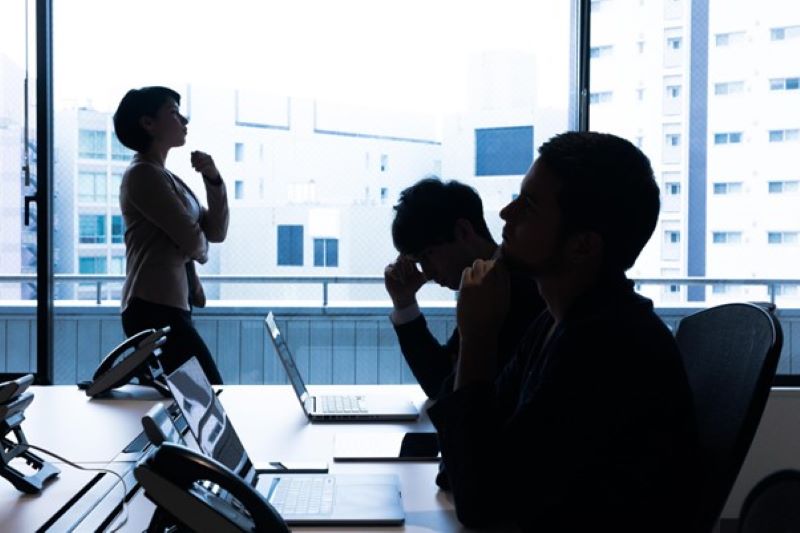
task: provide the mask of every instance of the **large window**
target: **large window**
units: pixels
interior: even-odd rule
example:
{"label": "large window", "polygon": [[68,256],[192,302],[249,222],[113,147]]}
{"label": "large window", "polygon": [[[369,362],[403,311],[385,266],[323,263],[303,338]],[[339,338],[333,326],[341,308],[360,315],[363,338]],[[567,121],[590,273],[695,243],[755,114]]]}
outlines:
{"label": "large window", "polygon": [[[77,299],[75,282],[57,278],[82,271],[79,257],[106,257],[109,272],[120,272],[123,249],[117,192],[130,155],[115,139],[111,117],[121,96],[130,88],[154,84],[171,86],[181,94],[181,109],[189,119],[187,145],[171,151],[166,165],[205,201],[202,181],[190,165],[190,151],[203,150],[214,156],[233,200],[239,180],[242,199],[231,203],[231,226],[224,244],[211,243],[208,262],[198,267],[211,311],[235,301],[238,309],[270,303],[314,307],[336,302],[375,308],[388,303],[380,277],[385,265],[397,255],[389,236],[394,205],[403,189],[430,173],[467,182],[481,194],[489,228],[499,241],[502,222],[497,213],[518,190],[520,180],[543,141],[578,124],[577,41],[575,3],[504,0],[488,4],[455,1],[361,3],[339,0],[314,5],[229,0],[224,6],[187,0],[125,2],[53,0],[54,96],[54,173],[52,265],[56,276],[55,300]],[[754,3],[747,9],[732,9],[724,2],[668,2],[593,0],[590,36],[590,128],[622,134],[646,152],[660,181],[664,206],[656,235],[629,274],[635,278],[702,276],[714,278],[792,279],[800,262],[800,246],[791,245],[792,234],[799,232],[795,203],[798,76],[796,53],[800,35],[800,3]],[[22,197],[35,191],[36,173],[21,176],[20,168],[36,161],[35,131],[23,131],[25,57],[29,55],[21,0],[0,2],[0,150],[4,197],[13,216],[2,223],[4,272],[30,274],[36,269],[35,205],[28,226],[21,225]],[[732,295],[739,299],[764,300],[775,294],[779,308],[798,306],[800,295],[756,285],[715,293],[707,286],[642,287],[660,305],[704,305]],[[61,323],[58,357],[76,357],[58,368],[91,368],[95,361],[77,360],[75,336]],[[453,292],[428,283],[420,292],[420,302],[453,306]],[[14,281],[0,287],[11,301],[36,297],[35,283]],[[336,211],[335,232],[311,224],[312,211]],[[266,283],[213,280],[213,274],[269,277]],[[331,237],[346,244],[346,259],[314,241]],[[279,283],[281,277],[320,276],[327,284]],[[266,374],[243,363],[239,379],[259,380]],[[371,276],[373,283],[339,283],[348,276]],[[119,342],[119,331],[104,331],[95,337]],[[95,296],[114,300],[119,293],[96,289]],[[222,321],[209,327],[209,339],[224,329]],[[216,27],[214,40],[195,28]],[[176,28],[189,12],[196,24]],[[319,268],[336,258],[336,273]],[[142,28],[164,39],[142,39]],[[769,243],[769,233],[780,234],[781,245]],[[105,194],[95,172],[108,177]],[[153,61],[166,53],[182,61]],[[311,344],[327,337],[306,332]],[[437,39],[411,39],[408,35],[436,35]],[[677,232],[680,242],[672,242],[665,232]],[[209,71],[207,57],[221,58]],[[385,338],[376,330],[362,338]]]}

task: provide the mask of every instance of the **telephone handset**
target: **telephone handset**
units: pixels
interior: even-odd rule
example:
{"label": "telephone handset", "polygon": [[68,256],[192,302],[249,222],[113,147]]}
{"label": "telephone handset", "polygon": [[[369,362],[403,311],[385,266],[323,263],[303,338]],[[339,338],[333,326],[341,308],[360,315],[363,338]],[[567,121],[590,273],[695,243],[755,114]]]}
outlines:
{"label": "telephone handset", "polygon": [[267,500],[245,481],[219,462],[181,445],[166,442],[159,446],[136,466],[134,475],[145,491],[145,495],[158,506],[148,531],[161,533],[176,526],[183,526],[195,531],[213,531],[223,533],[243,531],[289,533],[287,525]]}
{"label": "telephone handset", "polygon": [[34,379],[33,374],[29,374],[16,379],[1,383],[0,384],[0,404],[4,403],[12,399],[21,395],[33,383]]}
{"label": "telephone handset", "polygon": [[140,384],[148,385],[154,387],[166,397],[170,396],[169,390],[163,382],[162,377],[163,372],[156,358],[161,352],[160,347],[167,341],[166,335],[170,330],[169,326],[157,329],[147,329],[137,333],[124,341],[112,350],[101,362],[95,372],[91,381],[79,383],[79,388],[85,389],[87,396],[94,397],[104,395],[112,389],[125,384],[135,377],[138,378]]}

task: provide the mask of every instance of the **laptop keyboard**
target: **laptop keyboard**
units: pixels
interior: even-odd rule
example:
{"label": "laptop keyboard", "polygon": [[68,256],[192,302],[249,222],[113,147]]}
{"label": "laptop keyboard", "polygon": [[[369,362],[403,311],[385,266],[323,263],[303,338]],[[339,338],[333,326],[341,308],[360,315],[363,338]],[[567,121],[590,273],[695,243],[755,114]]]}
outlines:
{"label": "laptop keyboard", "polygon": [[328,414],[351,413],[363,413],[367,412],[363,396],[337,396],[329,395],[318,397],[321,400],[322,412]]}
{"label": "laptop keyboard", "polygon": [[332,513],[335,479],[331,476],[304,476],[300,477],[283,477],[275,489],[270,502],[282,516],[295,515],[327,515]]}

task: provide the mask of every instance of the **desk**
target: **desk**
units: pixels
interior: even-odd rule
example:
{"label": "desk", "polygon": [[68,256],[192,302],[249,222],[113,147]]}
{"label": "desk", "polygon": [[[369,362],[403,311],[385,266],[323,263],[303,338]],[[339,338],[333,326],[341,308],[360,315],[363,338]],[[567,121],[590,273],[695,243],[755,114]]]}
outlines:
{"label": "desk", "polygon": [[[75,386],[35,386],[30,389],[34,394],[34,401],[25,413],[25,420],[21,426],[29,443],[52,451],[69,460],[87,467],[102,467],[120,456],[120,451],[141,432],[140,419],[156,401],[157,397],[148,390],[132,386],[123,389],[133,398],[152,398],[148,400],[91,400]],[[4,479],[0,478],[0,523],[3,531],[33,531],[40,527],[81,489],[95,477],[97,473],[81,471],[34,450],[33,452],[48,461],[55,463],[61,471],[58,477],[48,483],[39,495],[27,495],[18,491]],[[115,494],[120,498],[121,490],[117,487]],[[88,512],[84,507],[76,512]],[[112,482],[107,489],[113,488]],[[99,485],[97,490],[104,491]]]}
{"label": "desk", "polygon": [[[413,423],[374,422],[368,423],[309,423],[290,387],[269,385],[247,386],[224,386],[220,399],[252,460],[257,461],[284,460],[324,460],[329,462],[331,473],[394,473],[399,476],[406,517],[405,528],[367,528],[371,531],[449,532],[461,530],[449,495],[439,491],[434,482],[437,469],[436,463],[337,463],[332,461],[334,435],[341,432],[422,431],[433,429],[425,415]],[[101,463],[119,458],[118,452],[140,432],[139,418],[156,402],[152,400],[89,400],[74,387],[38,387],[33,389],[36,396],[22,426],[30,442],[54,449],[71,459],[75,457],[85,463]],[[41,495],[33,497],[21,495],[9,484],[0,479],[0,523],[10,531],[33,531],[58,509],[91,474],[76,471],[67,465],[59,465],[62,471],[61,478],[49,485]],[[422,407],[424,396],[419,386],[393,385],[386,386],[318,386],[311,389],[322,393],[373,392],[405,394]],[[121,531],[138,533],[147,528],[153,509],[152,504],[139,489],[129,503],[129,518]],[[110,510],[119,501],[120,491],[111,492],[98,507]],[[326,528],[312,527],[292,530],[315,532],[352,530],[366,532],[366,528]],[[97,435],[106,435],[87,448],[82,448],[82,443]],[[81,433],[67,430],[77,423]],[[58,436],[53,429],[68,432]],[[46,417],[48,424],[37,419]]]}

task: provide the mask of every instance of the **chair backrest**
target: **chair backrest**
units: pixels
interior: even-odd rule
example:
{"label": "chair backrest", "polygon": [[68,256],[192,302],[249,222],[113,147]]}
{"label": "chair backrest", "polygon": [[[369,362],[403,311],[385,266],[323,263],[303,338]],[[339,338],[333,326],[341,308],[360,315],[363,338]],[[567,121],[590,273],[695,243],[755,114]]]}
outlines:
{"label": "chair backrest", "polygon": [[710,308],[686,317],[680,321],[676,334],[676,340],[682,355],[693,397],[698,426],[698,434],[707,476],[704,481],[699,509],[698,527],[700,531],[711,531],[716,523],[741,467],[757,428],[767,400],[782,348],[782,333],[780,324],[771,312],[758,305],[747,303],[733,303]]}
{"label": "chair backrest", "polygon": [[758,483],[749,493],[742,507],[738,524],[738,533],[784,533],[800,531],[800,507],[798,503],[800,499],[800,470],[782,470],[771,474]]}

